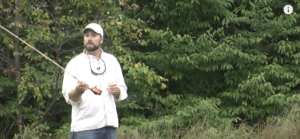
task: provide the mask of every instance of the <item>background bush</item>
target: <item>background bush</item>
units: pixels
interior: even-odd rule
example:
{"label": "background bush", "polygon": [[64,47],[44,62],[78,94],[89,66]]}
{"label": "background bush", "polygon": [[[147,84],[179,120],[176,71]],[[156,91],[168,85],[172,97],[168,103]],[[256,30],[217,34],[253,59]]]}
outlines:
{"label": "background bush", "polygon": [[[194,0],[190,1],[152,0],[137,1],[131,0],[74,0],[59,2],[52,0],[45,1],[39,0],[9,0],[0,2],[0,24],[14,33],[63,66],[73,57],[83,51],[81,29],[90,22],[99,22],[105,29],[105,42],[102,49],[115,55],[121,63],[128,90],[129,98],[117,104],[120,120],[120,135],[130,132],[128,136],[143,135],[147,138],[157,138],[161,137],[184,138],[186,133],[205,128],[200,135],[214,135],[221,134],[227,136],[226,132],[220,132],[220,128],[231,128],[242,123],[247,123],[234,131],[231,136],[240,134],[244,130],[250,130],[258,123],[276,123],[284,110],[299,102],[299,62],[300,58],[299,31],[299,16],[300,2],[290,0],[266,0],[242,1]],[[24,135],[31,132],[32,136],[43,137],[57,136],[62,138],[68,135],[71,107],[66,104],[61,94],[61,86],[63,71],[24,44],[7,34],[4,30],[0,30],[0,66],[2,71],[0,75],[0,126],[1,136],[5,138],[12,138],[17,134]],[[289,15],[283,13],[283,7],[288,4],[294,6],[294,12]],[[148,126],[154,129],[149,130]]]}

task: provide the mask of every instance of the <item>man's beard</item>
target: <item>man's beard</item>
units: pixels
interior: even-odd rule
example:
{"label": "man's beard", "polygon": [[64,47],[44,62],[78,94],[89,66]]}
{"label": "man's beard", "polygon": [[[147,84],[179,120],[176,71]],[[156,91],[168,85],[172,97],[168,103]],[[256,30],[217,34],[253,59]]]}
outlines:
{"label": "man's beard", "polygon": [[[102,44],[96,45],[95,45],[92,43],[88,43],[85,45],[84,46],[87,51],[93,52],[91,51],[96,51],[101,45]],[[94,45],[92,47],[88,47],[87,45],[91,45],[90,44]]]}

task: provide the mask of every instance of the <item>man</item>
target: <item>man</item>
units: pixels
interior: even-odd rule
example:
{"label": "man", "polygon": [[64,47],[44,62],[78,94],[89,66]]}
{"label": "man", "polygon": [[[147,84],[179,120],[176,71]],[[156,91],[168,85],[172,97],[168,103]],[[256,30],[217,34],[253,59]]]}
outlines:
{"label": "man", "polygon": [[118,120],[118,116],[116,108],[115,100],[119,101],[127,98],[127,87],[125,83],[119,62],[114,56],[103,51],[101,47],[104,35],[102,27],[99,24],[93,23],[87,25],[83,31],[84,35],[84,45],[85,49],[82,53],[70,60],[66,67],[63,82],[62,93],[67,103],[72,105],[72,117],[70,139],[116,139],[116,129],[119,125]]}

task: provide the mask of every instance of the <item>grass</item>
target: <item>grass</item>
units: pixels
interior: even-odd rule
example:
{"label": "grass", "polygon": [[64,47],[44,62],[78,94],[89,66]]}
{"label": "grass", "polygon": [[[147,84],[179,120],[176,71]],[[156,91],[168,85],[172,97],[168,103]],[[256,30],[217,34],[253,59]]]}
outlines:
{"label": "grass", "polygon": [[[118,128],[117,133],[118,139],[300,139],[300,107],[296,106],[290,112],[283,115],[274,122],[268,122],[264,124],[257,124],[257,126],[252,126],[245,124],[241,124],[237,127],[231,126],[222,126],[216,127],[210,126],[204,123],[196,123],[189,127],[179,129],[175,129],[171,127],[167,127],[165,126],[161,128],[160,127],[140,126],[134,127],[122,126]],[[63,139],[69,139],[68,133],[67,129],[63,137],[46,137],[44,136],[36,130],[25,130],[25,133],[22,135],[15,136],[15,139],[44,139],[48,138]]]}
{"label": "grass", "polygon": [[231,127],[217,127],[217,128],[210,126],[206,126],[202,123],[196,123],[192,126],[185,129],[164,129],[164,130],[172,131],[168,133],[170,134],[165,134],[164,135],[165,131],[159,130],[147,129],[151,131],[151,134],[144,134],[140,132],[146,129],[140,129],[137,127],[133,129],[129,129],[126,127],[120,127],[118,130],[118,139],[300,139],[300,107],[297,106],[274,122],[270,122],[263,124],[257,124],[257,126],[252,126],[245,124],[241,124],[237,127],[229,126]]}

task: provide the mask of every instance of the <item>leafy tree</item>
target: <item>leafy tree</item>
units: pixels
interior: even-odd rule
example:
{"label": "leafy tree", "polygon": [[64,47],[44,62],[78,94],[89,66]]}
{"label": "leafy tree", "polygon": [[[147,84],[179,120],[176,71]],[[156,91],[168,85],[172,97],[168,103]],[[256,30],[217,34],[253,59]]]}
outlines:
{"label": "leafy tree", "polygon": [[[5,132],[16,133],[14,129],[19,128],[19,133],[23,132],[24,126],[28,126],[32,129],[41,124],[47,127],[57,127],[61,126],[60,121],[66,119],[70,121],[69,117],[64,117],[65,113],[69,113],[70,109],[63,107],[65,104],[60,95],[61,89],[61,71],[47,60],[17,39],[7,34],[5,31],[1,30],[2,41],[4,46],[10,46],[3,48],[5,52],[13,54],[4,55],[3,59],[10,59],[14,57],[15,61],[14,65],[7,63],[2,64],[4,67],[9,66],[10,68],[22,73],[22,75],[18,74],[14,77],[10,75],[4,74],[0,76],[9,80],[2,86],[7,88],[1,90],[3,96],[10,94],[11,97],[3,97],[1,103],[2,108],[1,117],[9,115],[12,120],[4,118],[6,120],[1,120],[6,126],[1,127]],[[68,59],[70,59],[81,46],[73,47],[79,42],[78,38],[81,34],[79,30],[88,18],[82,13],[82,9],[91,5],[78,1],[67,2],[47,1],[4,1],[1,6],[1,13],[7,14],[1,14],[1,18],[5,20],[0,24],[11,30],[16,28],[14,32],[16,35],[35,47],[49,57],[55,60],[60,64],[65,65]],[[13,78],[17,79],[15,85],[11,85],[14,79]],[[72,9],[75,5],[79,9]],[[18,9],[16,12],[14,9]],[[11,129],[10,131],[5,129]]]}
{"label": "leafy tree", "polygon": [[[171,129],[183,129],[197,121],[204,121],[207,117],[213,121],[209,124],[216,126],[233,121],[241,120],[253,122],[280,114],[283,109],[299,101],[299,74],[298,65],[300,56],[299,51],[299,14],[300,3],[296,1],[272,0],[235,1],[201,0],[182,1],[164,0],[89,0],[83,1],[77,0],[63,1],[47,0],[9,0],[0,2],[0,24],[13,32],[62,66],[66,65],[69,60],[77,54],[82,52],[82,27],[91,22],[98,22],[104,27],[105,37],[104,50],[116,55],[121,64],[128,89],[129,98],[117,104],[121,126],[153,126]],[[0,119],[0,129],[5,136],[23,132],[25,126],[45,134],[39,136],[45,137],[52,133],[58,136],[67,135],[70,118],[70,109],[60,94],[63,71],[14,37],[1,30],[0,35],[1,49],[0,64],[1,70],[7,70],[0,74]],[[289,15],[284,14],[282,8],[287,4],[294,6],[294,13]]]}
{"label": "leafy tree", "polygon": [[[280,1],[259,0],[253,1],[175,1],[165,1],[158,1],[146,8],[141,16],[142,20],[148,20],[152,30],[147,40],[147,44],[150,50],[143,52],[138,52],[136,57],[155,70],[169,80],[168,85],[168,91],[174,94],[179,94],[186,99],[190,96],[204,98],[217,98],[221,100],[220,110],[223,116],[233,117],[238,117],[245,120],[256,121],[260,119],[264,119],[272,115],[279,114],[283,108],[299,101],[298,90],[299,73],[297,69],[299,48],[297,44],[299,43],[295,36],[299,34],[299,24],[296,22],[299,17],[297,9],[290,16],[283,13],[282,8],[288,2]],[[295,1],[290,1],[295,10],[300,4]]]}

